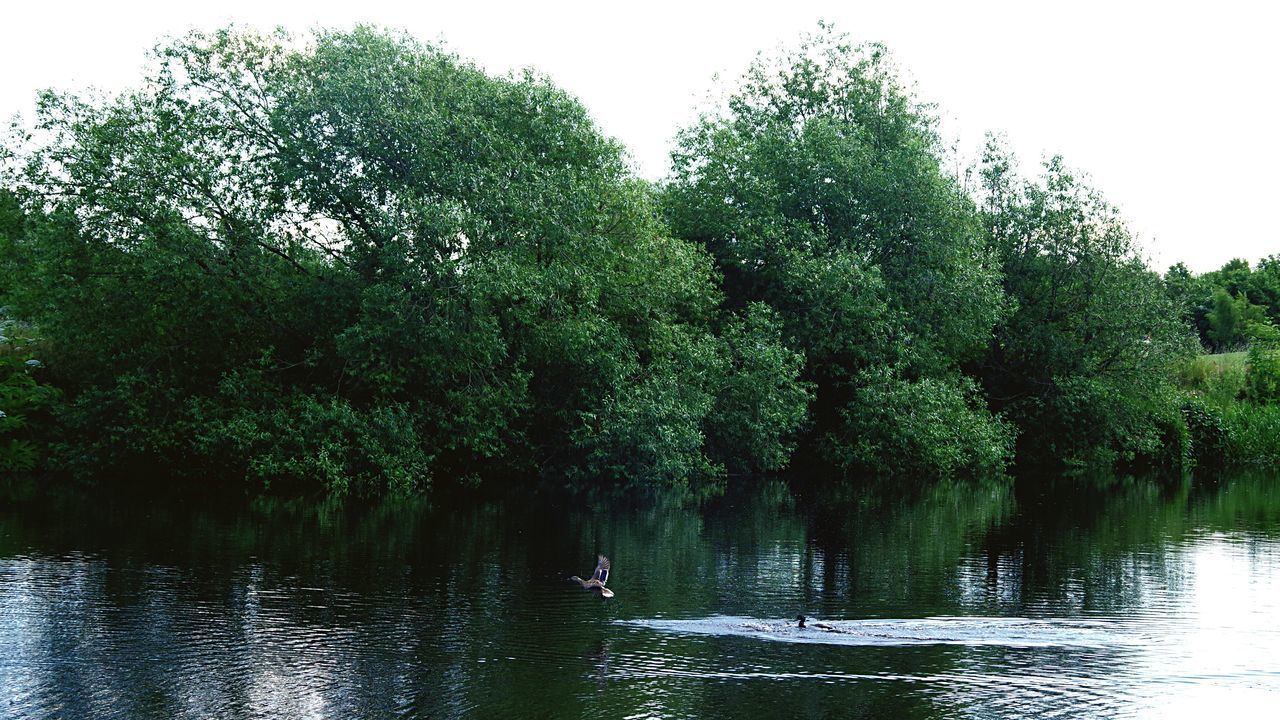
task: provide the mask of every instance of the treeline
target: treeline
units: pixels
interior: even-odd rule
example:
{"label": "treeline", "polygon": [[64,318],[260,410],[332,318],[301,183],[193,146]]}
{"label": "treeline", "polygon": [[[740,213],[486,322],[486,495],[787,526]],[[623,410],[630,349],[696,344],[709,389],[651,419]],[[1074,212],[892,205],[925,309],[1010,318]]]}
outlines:
{"label": "treeline", "polygon": [[1255,269],[1244,259],[1232,259],[1217,270],[1195,275],[1181,262],[1167,269],[1164,278],[1168,293],[1181,313],[1185,322],[1195,328],[1204,347],[1215,352],[1242,350],[1261,332],[1266,335],[1265,327],[1280,324],[1280,255],[1273,255],[1260,260]]}
{"label": "treeline", "polygon": [[623,149],[599,132],[580,103],[534,73],[495,78],[451,54],[401,35],[363,28],[296,41],[235,31],[191,35],[162,47],[141,89],[102,102],[46,92],[34,128],[5,150],[9,169],[0,198],[0,362],[0,468],[39,470],[49,477],[124,478],[155,474],[292,492],[374,493],[516,483],[611,491],[674,487],[710,494],[741,478],[801,465],[833,478],[911,482],[1001,474],[1011,463],[1187,465],[1195,451],[1173,375],[1195,345],[1162,278],[1145,266],[1117,213],[1056,159],[1034,180],[1017,176],[1012,158],[994,141],[972,179],[949,173],[933,114],[905,88],[883,47],[855,45],[826,29],[786,52],[756,61],[719,107],[679,134],[668,181],[655,186],[631,175]]}

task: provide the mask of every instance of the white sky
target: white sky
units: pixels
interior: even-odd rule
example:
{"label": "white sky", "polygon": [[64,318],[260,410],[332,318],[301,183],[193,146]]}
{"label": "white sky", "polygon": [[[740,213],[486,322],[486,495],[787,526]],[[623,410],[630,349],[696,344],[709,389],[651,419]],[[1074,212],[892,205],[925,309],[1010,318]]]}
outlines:
{"label": "white sky", "polygon": [[655,0],[648,2],[435,2],[226,0],[197,4],[175,2],[14,2],[2,12],[6,27],[0,53],[0,119],[20,113],[29,120],[35,92],[40,88],[118,90],[139,82],[146,51],[164,36],[229,23],[299,31],[367,22],[407,30],[423,40],[445,40],[451,49],[496,73],[531,65],[583,100],[604,130],[628,146],[643,176],[662,177],[672,137],[714,87],[713,75],[735,80],[757,52],[794,41],[824,18],[857,39],[885,42],[916,85],[920,98],[938,104],[948,132],[966,157],[975,155],[987,130],[1003,132],[1030,169],[1046,154],[1061,153],[1123,210],[1158,270],[1180,260],[1196,271],[1212,270],[1234,256],[1251,260],[1280,252],[1280,233],[1272,216],[1280,193],[1280,81],[1280,5],[1236,0],[1191,3],[1076,0],[1068,3],[875,1],[735,3]]}

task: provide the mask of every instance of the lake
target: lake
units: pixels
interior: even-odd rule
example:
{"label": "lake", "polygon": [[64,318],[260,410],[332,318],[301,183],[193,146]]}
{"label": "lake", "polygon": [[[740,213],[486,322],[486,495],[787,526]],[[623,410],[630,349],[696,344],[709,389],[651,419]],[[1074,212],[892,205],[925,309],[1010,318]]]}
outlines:
{"label": "lake", "polygon": [[[346,509],[331,504],[29,500],[0,506],[0,718],[586,717],[637,718],[792,717],[899,718],[1271,717],[1280,703],[1280,477],[1244,476],[1204,487],[1129,479],[951,486],[835,502],[819,496],[792,497],[780,484],[706,508],[534,502],[464,508],[405,503]],[[591,574],[597,550],[612,558],[611,601],[584,591],[565,577]],[[800,613],[811,619],[802,631],[793,620]]]}

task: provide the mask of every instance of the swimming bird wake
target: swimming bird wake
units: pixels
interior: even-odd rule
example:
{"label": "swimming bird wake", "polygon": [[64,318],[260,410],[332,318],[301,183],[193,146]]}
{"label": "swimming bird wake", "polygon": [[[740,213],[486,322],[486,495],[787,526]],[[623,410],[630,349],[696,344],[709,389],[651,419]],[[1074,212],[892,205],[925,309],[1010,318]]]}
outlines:
{"label": "swimming bird wake", "polygon": [[1093,620],[1048,618],[1040,619],[995,617],[935,617],[915,619],[891,619],[823,621],[830,629],[798,628],[793,621],[730,616],[712,616],[699,619],[651,619],[619,620],[617,624],[666,632],[747,637],[770,641],[864,646],[925,645],[952,645],[1034,647],[1072,646],[1098,647],[1132,643],[1134,638],[1120,634],[1105,622]]}

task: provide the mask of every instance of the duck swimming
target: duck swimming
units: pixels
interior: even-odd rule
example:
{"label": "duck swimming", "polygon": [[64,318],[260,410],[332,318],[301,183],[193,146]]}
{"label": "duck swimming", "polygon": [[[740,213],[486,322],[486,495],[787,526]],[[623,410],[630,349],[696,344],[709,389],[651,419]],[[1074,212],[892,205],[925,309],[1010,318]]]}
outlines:
{"label": "duck swimming", "polygon": [[584,580],[577,576],[572,576],[568,579],[580,584],[584,590],[598,589],[603,597],[611,597],[615,594],[605,587],[610,573],[611,564],[608,558],[602,554],[598,554],[598,558],[597,565],[590,579]]}
{"label": "duck swimming", "polygon": [[807,618],[803,615],[798,615],[796,619],[798,623],[798,629],[817,629],[829,632],[839,632],[836,628],[826,623],[816,622],[806,625]]}

